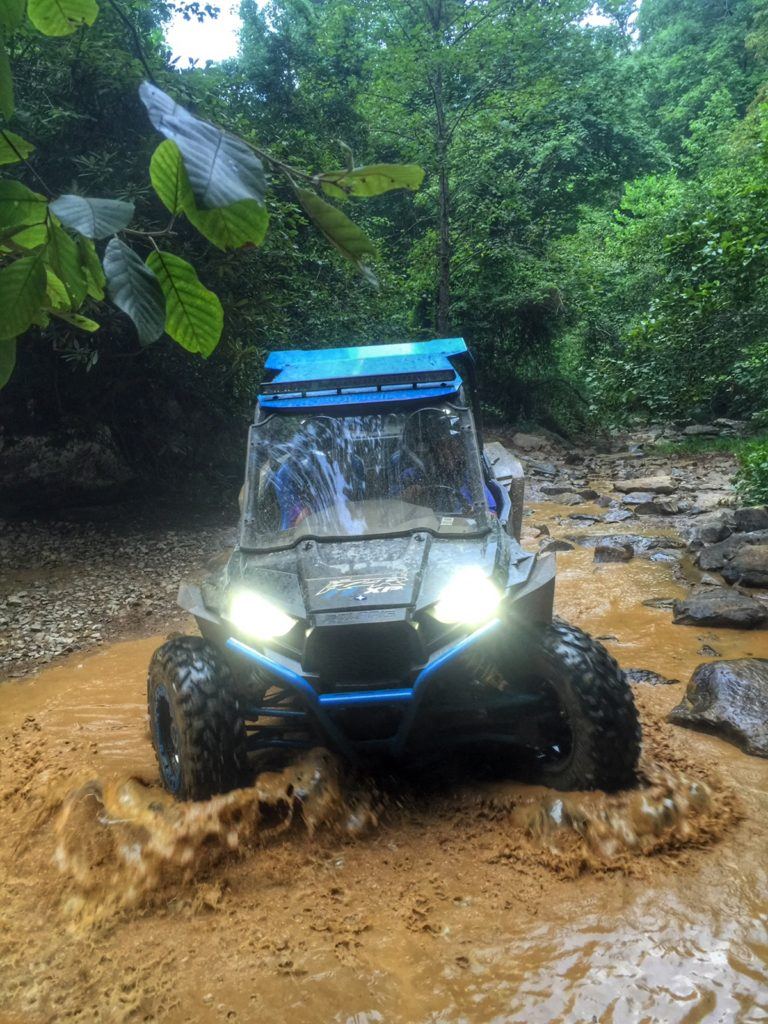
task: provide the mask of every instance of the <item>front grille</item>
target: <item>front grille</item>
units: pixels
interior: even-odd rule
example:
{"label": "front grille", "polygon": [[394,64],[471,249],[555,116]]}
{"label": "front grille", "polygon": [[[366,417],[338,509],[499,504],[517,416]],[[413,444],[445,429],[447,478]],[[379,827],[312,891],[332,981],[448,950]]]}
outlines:
{"label": "front grille", "polygon": [[320,691],[402,686],[409,681],[411,670],[421,665],[424,659],[418,633],[410,623],[401,621],[392,623],[373,623],[316,627],[307,639],[304,653],[303,666],[305,671],[318,674]]}

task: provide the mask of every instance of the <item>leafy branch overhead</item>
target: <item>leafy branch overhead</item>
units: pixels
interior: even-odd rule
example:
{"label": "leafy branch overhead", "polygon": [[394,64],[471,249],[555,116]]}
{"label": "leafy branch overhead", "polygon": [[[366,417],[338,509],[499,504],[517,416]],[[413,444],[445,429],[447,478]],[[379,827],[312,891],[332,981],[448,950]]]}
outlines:
{"label": "leafy branch overhead", "polygon": [[[133,322],[141,347],[155,342],[165,333],[188,351],[207,357],[216,349],[223,330],[224,311],[218,297],[201,283],[193,265],[157,244],[172,239],[176,222],[182,217],[208,242],[225,253],[261,246],[269,225],[267,172],[285,184],[309,220],[329,243],[373,284],[377,281],[366,261],[375,254],[374,245],[361,228],[320,194],[336,200],[380,195],[395,189],[418,190],[424,174],[418,165],[377,164],[312,174],[275,158],[250,141],[192,113],[155,84],[145,80],[138,90],[152,126],[165,137],[153,153],[148,171],[153,190],[171,217],[165,228],[147,231],[131,227],[136,207],[127,200],[70,193],[53,197],[33,190],[17,179],[0,180],[0,388],[9,379],[15,362],[16,340],[32,328],[46,328],[53,316],[74,328],[91,333],[100,329],[89,310],[106,297]],[[64,36],[92,25],[100,12],[96,0],[0,0],[0,113],[7,123],[15,113],[12,72],[6,43],[27,19],[43,35]],[[34,165],[35,145],[0,122],[0,164],[28,174],[46,191]]]}

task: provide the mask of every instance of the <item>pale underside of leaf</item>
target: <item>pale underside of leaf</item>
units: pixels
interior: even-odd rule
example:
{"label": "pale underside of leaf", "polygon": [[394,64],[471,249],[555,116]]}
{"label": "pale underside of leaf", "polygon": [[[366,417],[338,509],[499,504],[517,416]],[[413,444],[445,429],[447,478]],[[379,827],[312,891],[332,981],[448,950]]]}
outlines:
{"label": "pale underside of leaf", "polygon": [[62,195],[50,204],[50,209],[66,226],[91,239],[102,239],[114,234],[127,226],[134,214],[134,204],[126,201],[86,197],[77,195]]}
{"label": "pale underside of leaf", "polygon": [[143,82],[139,91],[153,126],[170,140],[176,143],[181,152],[191,187],[198,204],[204,208],[220,208],[245,199],[253,199],[263,205],[266,183],[262,162],[243,141],[215,126],[196,117],[160,89],[148,82]]}
{"label": "pale underside of leaf", "polygon": [[142,345],[147,345],[157,340],[163,334],[165,319],[165,301],[161,287],[154,274],[132,250],[118,239],[112,239],[107,246],[104,257],[104,267],[109,295],[114,304],[131,318],[135,325]]}

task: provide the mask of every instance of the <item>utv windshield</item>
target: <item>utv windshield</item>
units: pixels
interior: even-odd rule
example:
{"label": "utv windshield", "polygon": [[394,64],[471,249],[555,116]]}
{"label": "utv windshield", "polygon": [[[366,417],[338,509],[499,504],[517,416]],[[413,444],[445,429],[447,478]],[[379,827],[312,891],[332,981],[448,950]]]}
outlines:
{"label": "utv windshield", "polygon": [[468,408],[445,406],[354,416],[275,414],[251,427],[241,539],[242,548],[263,550],[289,546],[302,537],[343,538],[390,535],[425,529],[440,534],[469,535],[487,531],[489,520],[473,422]]}

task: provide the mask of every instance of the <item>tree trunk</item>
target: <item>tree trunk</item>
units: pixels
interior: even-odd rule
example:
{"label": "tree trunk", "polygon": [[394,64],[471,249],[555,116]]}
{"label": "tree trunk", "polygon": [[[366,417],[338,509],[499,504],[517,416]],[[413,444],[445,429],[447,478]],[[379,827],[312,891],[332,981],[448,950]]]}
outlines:
{"label": "tree trunk", "polygon": [[435,103],[436,127],[436,150],[439,190],[438,217],[438,277],[436,311],[436,330],[438,335],[445,336],[450,335],[450,273],[451,265],[450,210],[450,193],[448,173],[448,143],[444,109],[441,70],[437,71],[433,91]]}

